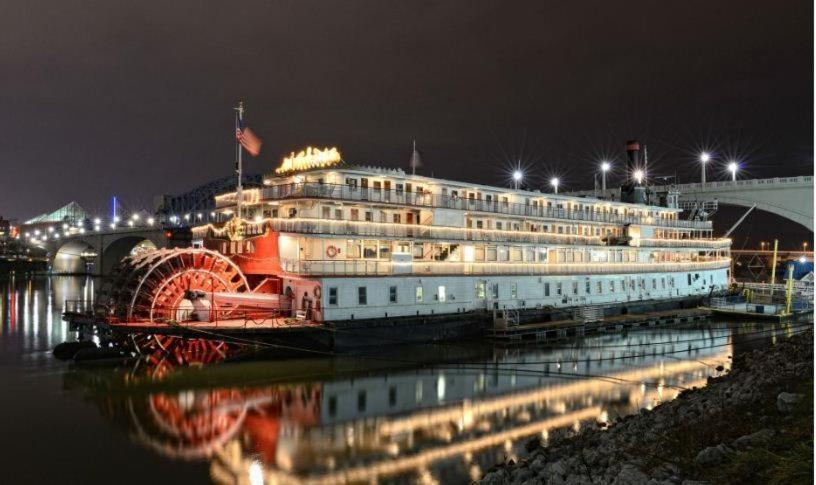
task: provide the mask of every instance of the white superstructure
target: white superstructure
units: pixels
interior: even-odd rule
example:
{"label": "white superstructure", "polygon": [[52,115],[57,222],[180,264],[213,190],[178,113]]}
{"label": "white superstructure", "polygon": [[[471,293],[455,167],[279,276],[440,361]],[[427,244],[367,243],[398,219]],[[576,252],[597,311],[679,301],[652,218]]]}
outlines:
{"label": "white superstructure", "polygon": [[216,197],[217,210],[225,224],[196,227],[195,236],[210,239],[209,247],[232,257],[246,273],[281,277],[281,292],[291,297],[293,309],[305,310],[314,321],[329,321],[467,312],[479,309],[561,307],[702,295],[728,286],[730,262],[730,240],[713,238],[711,222],[679,220],[679,209],[480,185],[408,174],[401,170],[340,165],[281,175],[267,174],[262,188],[242,190],[242,223],[235,223],[236,193]]}

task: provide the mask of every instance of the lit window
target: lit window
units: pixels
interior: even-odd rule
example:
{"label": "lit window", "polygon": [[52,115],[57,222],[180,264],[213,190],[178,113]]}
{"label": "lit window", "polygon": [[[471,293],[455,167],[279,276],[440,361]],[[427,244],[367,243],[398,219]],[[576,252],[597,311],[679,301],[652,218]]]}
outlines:
{"label": "lit window", "polygon": [[446,300],[446,287],[444,286],[439,286],[438,289],[437,293],[437,297],[439,302],[445,302]]}
{"label": "lit window", "polygon": [[423,301],[423,287],[418,285],[415,289],[415,298],[418,303]]}
{"label": "lit window", "polygon": [[475,285],[475,289],[476,299],[482,300],[485,299],[485,282],[483,281],[477,281]]}

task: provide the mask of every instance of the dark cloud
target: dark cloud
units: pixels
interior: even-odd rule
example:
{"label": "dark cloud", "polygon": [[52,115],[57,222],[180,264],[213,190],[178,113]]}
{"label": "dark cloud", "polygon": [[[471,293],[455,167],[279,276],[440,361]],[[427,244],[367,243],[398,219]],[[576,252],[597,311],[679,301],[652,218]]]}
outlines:
{"label": "dark cloud", "polygon": [[426,173],[487,183],[501,182],[503,165],[520,157],[542,175],[559,171],[570,187],[590,186],[592,161],[601,154],[621,155],[625,138],[637,137],[647,144],[656,171],[695,178],[694,147],[711,141],[719,152],[744,157],[749,174],[756,177],[812,173],[813,42],[811,1],[640,2],[362,1],[123,2],[55,0],[5,3],[0,18],[0,160],[3,175],[0,193],[0,214],[23,217],[51,209],[73,198],[89,208],[103,208],[112,193],[131,206],[149,205],[152,194],[179,192],[231,172],[233,151],[231,107],[239,96],[247,100],[249,124],[266,142],[264,155],[248,164],[253,172],[271,169],[282,154],[307,144],[338,145],[347,160],[392,166],[407,165],[413,138],[420,144]]}

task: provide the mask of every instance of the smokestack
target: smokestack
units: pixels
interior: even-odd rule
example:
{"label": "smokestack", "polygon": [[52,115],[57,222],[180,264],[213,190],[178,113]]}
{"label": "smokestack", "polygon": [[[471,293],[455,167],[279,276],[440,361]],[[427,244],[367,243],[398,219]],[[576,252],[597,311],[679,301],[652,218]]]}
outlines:
{"label": "smokestack", "polygon": [[640,166],[639,154],[640,150],[640,146],[638,140],[630,140],[626,142],[627,160],[627,179],[631,179],[635,170]]}

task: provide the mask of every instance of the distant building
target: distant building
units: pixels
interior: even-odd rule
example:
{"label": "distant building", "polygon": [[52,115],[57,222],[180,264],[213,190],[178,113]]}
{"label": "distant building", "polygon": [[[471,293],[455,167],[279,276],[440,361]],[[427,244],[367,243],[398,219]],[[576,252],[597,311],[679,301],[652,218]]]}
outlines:
{"label": "distant building", "polygon": [[[157,215],[179,215],[187,213],[212,211],[215,207],[214,197],[219,194],[234,191],[236,186],[236,179],[233,175],[215,180],[178,195],[160,195],[154,197],[154,210]],[[261,174],[243,174],[243,187],[259,187],[263,185]]]}
{"label": "distant building", "polygon": [[21,226],[21,231],[26,231],[38,229],[43,230],[49,227],[62,226],[62,224],[75,225],[84,221],[90,216],[77,202],[73,201],[52,212],[41,214],[25,221]]}

